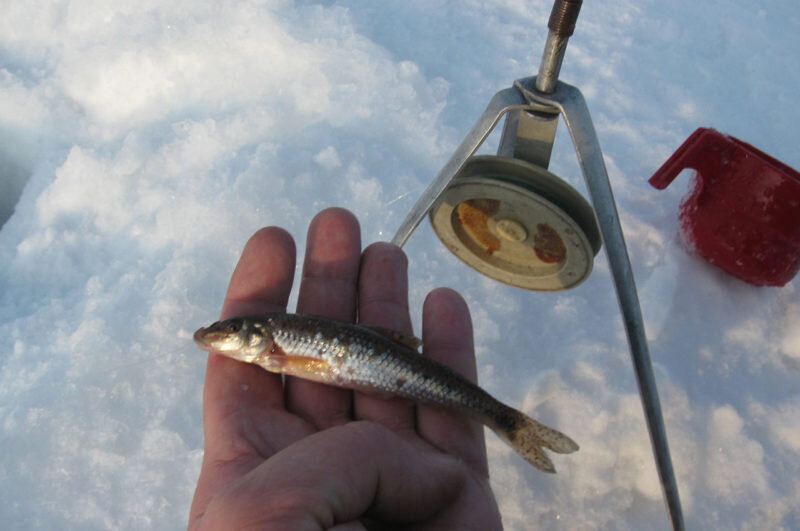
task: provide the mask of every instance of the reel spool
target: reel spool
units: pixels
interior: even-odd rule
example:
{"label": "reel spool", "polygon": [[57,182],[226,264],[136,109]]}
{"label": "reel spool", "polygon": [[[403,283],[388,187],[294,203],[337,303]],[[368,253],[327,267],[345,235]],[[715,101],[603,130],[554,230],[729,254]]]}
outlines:
{"label": "reel spool", "polygon": [[494,156],[473,156],[441,195],[429,214],[435,232],[444,245],[467,265],[488,276],[511,286],[538,291],[561,291],[577,286],[588,277],[592,269],[594,256],[600,251],[602,241],[593,210],[587,201],[567,183],[541,167],[519,159]]}

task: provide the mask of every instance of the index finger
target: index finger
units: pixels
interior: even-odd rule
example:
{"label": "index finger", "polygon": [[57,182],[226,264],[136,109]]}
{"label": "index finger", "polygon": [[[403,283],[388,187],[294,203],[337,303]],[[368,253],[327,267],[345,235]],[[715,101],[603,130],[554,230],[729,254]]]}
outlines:
{"label": "index finger", "polygon": [[[293,280],[295,260],[295,247],[291,236],[280,227],[268,227],[258,231],[248,240],[231,278],[221,313],[221,319],[237,316],[259,315],[264,313],[285,311]],[[280,377],[269,373],[254,365],[242,363],[223,356],[211,354],[207,370],[204,398],[204,416],[207,425],[214,422],[218,416],[227,416],[227,409],[231,407],[239,408],[243,405],[254,404],[261,408],[272,405],[282,405],[282,389]]]}
{"label": "index finger", "polygon": [[[216,493],[255,466],[252,460],[261,459],[260,455],[284,446],[287,441],[268,441],[253,433],[259,430],[255,417],[266,415],[268,411],[282,410],[282,389],[280,377],[269,373],[254,365],[239,362],[221,355],[211,353],[208,359],[203,396],[203,417],[205,444],[203,464],[190,513],[190,523],[196,520]],[[280,228],[270,227],[256,232],[248,241],[232,276],[223,306],[221,319],[239,315],[252,315],[285,309],[293,278],[295,258],[295,247],[291,236]],[[253,440],[262,441],[262,446],[271,444],[276,448],[254,448]],[[282,437],[288,438],[294,436],[285,429]],[[241,458],[249,452],[251,458]]]}

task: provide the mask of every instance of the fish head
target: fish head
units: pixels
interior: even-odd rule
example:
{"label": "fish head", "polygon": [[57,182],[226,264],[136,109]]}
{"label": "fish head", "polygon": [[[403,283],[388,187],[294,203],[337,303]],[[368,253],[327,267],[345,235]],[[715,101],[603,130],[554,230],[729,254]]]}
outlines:
{"label": "fish head", "polygon": [[261,353],[272,347],[273,337],[261,327],[245,318],[238,317],[216,322],[208,327],[198,329],[193,336],[195,342],[203,350],[219,353],[240,361],[251,363],[255,361]]}

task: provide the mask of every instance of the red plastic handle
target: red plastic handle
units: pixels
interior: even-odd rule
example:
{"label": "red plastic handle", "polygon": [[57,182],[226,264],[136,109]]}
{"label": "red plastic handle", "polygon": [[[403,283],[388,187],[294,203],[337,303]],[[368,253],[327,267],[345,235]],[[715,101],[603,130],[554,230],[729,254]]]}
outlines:
{"label": "red plastic handle", "polygon": [[714,168],[719,166],[736,148],[730,137],[710,128],[697,128],[686,140],[654,174],[648,181],[652,186],[658,189],[664,189],[674,180],[681,171],[687,168],[695,169],[701,177]]}

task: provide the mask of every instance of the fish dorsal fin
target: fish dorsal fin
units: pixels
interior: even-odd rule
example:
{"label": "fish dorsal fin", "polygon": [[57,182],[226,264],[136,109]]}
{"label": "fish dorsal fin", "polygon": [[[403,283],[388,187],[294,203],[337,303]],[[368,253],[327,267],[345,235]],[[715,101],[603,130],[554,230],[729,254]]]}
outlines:
{"label": "fish dorsal fin", "polygon": [[422,340],[412,335],[386,328],[371,326],[364,326],[367,328],[394,341],[410,348],[417,351],[422,344]]}

